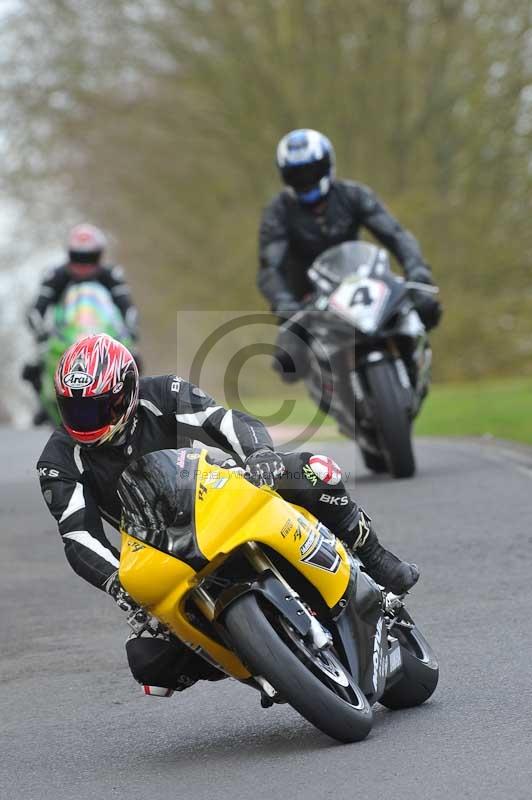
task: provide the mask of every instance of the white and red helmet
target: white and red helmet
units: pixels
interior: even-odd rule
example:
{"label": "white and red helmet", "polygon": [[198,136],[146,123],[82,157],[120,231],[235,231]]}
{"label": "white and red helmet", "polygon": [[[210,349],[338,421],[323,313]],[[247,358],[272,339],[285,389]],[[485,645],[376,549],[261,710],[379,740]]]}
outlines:
{"label": "white and red helmet", "polygon": [[58,406],[65,429],[72,438],[83,445],[98,445],[111,440],[121,433],[136,411],[138,403],[139,385],[138,370],[133,356],[125,346],[106,334],[98,334],[83,338],[66,350],[60,360],[55,373],[55,387]]}
{"label": "white and red helmet", "polygon": [[99,228],[89,224],[78,224],[70,232],[68,239],[67,247],[69,260],[69,269],[78,277],[85,277],[85,273],[94,271],[99,264],[107,243],[105,235]]}

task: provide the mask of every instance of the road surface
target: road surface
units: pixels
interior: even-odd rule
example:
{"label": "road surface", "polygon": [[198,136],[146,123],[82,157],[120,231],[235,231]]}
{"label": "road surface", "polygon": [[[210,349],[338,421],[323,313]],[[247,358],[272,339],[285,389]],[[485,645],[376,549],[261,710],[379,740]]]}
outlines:
{"label": "road surface", "polygon": [[[403,557],[413,559],[422,567],[422,578],[408,606],[439,656],[442,678],[432,701],[417,709],[392,713],[379,706],[371,736],[360,744],[340,746],[321,734],[286,706],[261,710],[257,694],[233,681],[198,685],[168,700],[144,697],[129,675],[122,646],[127,634],[122,615],[112,602],[79,579],[67,565],[55,526],[41,498],[33,466],[46,434],[0,430],[3,470],[0,477],[1,553],[0,790],[1,800],[162,800],[168,798],[251,800],[335,798],[372,798],[522,800],[532,797],[532,695],[530,685],[532,650],[530,642],[532,506],[532,455],[500,445],[448,440],[426,440],[416,443],[420,473],[413,481],[399,481],[367,476],[360,466],[355,494],[371,514],[384,542]],[[318,448],[333,455],[353,478],[352,445],[339,442]]]}

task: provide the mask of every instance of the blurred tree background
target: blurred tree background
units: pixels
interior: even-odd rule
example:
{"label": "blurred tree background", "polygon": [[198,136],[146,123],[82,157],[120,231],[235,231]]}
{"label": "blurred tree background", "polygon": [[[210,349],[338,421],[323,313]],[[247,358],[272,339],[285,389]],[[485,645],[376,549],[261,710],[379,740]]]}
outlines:
{"label": "blurred tree background", "polygon": [[530,195],[532,172],[532,5],[528,0],[147,0],[12,0],[4,17],[0,100],[5,126],[1,140],[3,190],[23,204],[28,227],[58,231],[81,217],[92,220],[114,234],[117,254],[128,270],[143,317],[143,336],[150,369],[172,369],[177,310],[266,308],[255,287],[257,227],[261,209],[279,186],[273,157],[278,138],[294,127],[314,127],[326,133],[336,146],[339,175],[369,183],[420,241],[441,289],[446,313],[440,330],[434,336],[436,378],[449,379],[532,371],[532,236]]}

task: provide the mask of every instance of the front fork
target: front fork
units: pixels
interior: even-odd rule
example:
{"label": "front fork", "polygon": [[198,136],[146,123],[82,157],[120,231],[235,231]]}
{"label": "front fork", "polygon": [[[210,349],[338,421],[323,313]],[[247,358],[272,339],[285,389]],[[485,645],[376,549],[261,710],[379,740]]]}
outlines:
{"label": "front fork", "polygon": [[355,350],[343,353],[344,360],[342,366],[342,371],[347,378],[339,383],[340,393],[343,406],[347,409],[351,408],[354,400],[355,407],[351,415],[351,421],[352,433],[366,448],[379,453],[381,448],[373,441],[375,434],[371,401],[363,375],[365,366],[384,360],[389,360],[394,364],[399,384],[403,393],[404,402],[411,417],[415,416],[418,406],[413,385],[396,342],[390,338],[385,343],[385,349],[381,350],[375,349],[364,354],[361,358],[357,358]]}
{"label": "front fork", "polygon": [[[262,591],[267,598],[304,637],[313,650],[318,652],[332,645],[332,636],[309,611],[269,558],[256,542],[246,542],[240,550],[257,574],[267,577]],[[208,592],[203,581],[192,591],[190,596],[198,609],[208,621],[214,624],[217,618],[230,603],[246,592],[252,590],[253,584],[248,584],[243,591],[232,595],[226,604],[220,604],[220,598],[216,601]],[[261,675],[254,675],[248,683],[261,691],[261,704],[267,708],[275,702],[284,702],[274,687]],[[200,655],[219,669],[223,669],[201,650]],[[255,582],[255,591],[257,591],[260,579]]]}
{"label": "front fork", "polygon": [[422,335],[418,341],[414,353],[414,360],[416,364],[417,371],[416,390],[416,395],[417,403],[416,414],[419,410],[420,406],[427,394],[430,385],[432,366],[432,352],[427,335]]}
{"label": "front fork", "polygon": [[263,572],[270,571],[282,585],[286,592],[298,606],[297,611],[298,616],[306,617],[310,623],[310,627],[306,637],[315,650],[318,651],[329,647],[332,643],[332,637],[330,633],[308,609],[282,575],[276,568],[274,564],[255,542],[249,542],[244,545],[243,551],[246,557],[252,566],[258,571]]}
{"label": "front fork", "polygon": [[[240,552],[244,555],[256,573],[262,576],[269,575],[270,581],[268,586],[260,581],[247,585],[240,594],[252,590],[263,594],[298,630],[313,648],[317,651],[327,648],[332,644],[332,636],[328,631],[309,610],[272,562],[256,542],[247,542],[240,548]],[[231,593],[229,601],[225,603],[213,599],[202,582],[191,592],[191,598],[197,607],[209,622],[214,622],[230,602],[234,601],[240,595]],[[273,590],[272,579],[277,585],[277,589]]]}

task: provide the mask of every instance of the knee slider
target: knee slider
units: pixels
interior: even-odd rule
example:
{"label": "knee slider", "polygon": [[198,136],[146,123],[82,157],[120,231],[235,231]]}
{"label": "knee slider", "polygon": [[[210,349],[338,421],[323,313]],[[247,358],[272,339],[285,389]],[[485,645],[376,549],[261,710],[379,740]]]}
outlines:
{"label": "knee slider", "polygon": [[317,484],[318,480],[327,485],[332,486],[338,485],[342,479],[342,471],[338,464],[332,459],[323,455],[313,455],[308,458],[307,462],[303,467],[303,472],[305,476],[313,485]]}

